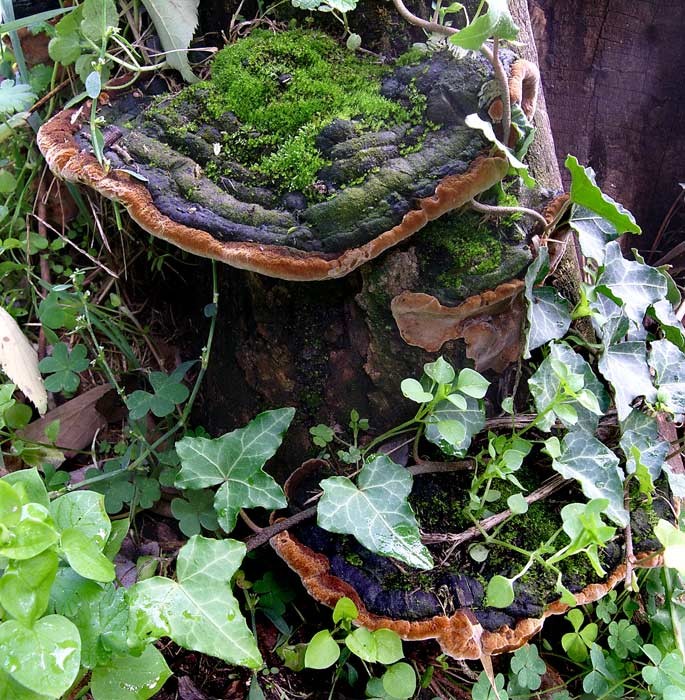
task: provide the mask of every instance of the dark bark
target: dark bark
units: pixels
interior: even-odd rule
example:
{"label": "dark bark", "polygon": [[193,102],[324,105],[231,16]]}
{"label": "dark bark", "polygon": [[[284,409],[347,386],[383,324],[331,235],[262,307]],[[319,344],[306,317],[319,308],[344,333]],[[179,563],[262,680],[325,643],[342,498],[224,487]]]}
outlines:
{"label": "dark bark", "polygon": [[685,4],[680,0],[529,0],[550,117],[560,162],[570,153],[596,170],[601,188],[633,211],[646,234],[653,235],[678,191],[678,182],[685,180],[685,166],[682,155],[685,150],[685,83],[682,79],[682,67],[685,62]]}
{"label": "dark bark", "polygon": [[[312,452],[307,428],[318,423],[336,424],[346,430],[351,407],[368,417],[373,431],[381,431],[408,417],[412,406],[400,396],[399,384],[404,377],[421,375],[422,364],[443,353],[457,368],[467,364],[462,341],[450,341],[437,353],[428,353],[405,344],[389,311],[392,298],[404,290],[428,292],[423,274],[425,259],[432,239],[430,231],[413,236],[408,243],[371,262],[342,280],[322,283],[290,283],[221,267],[221,305],[215,345],[197,418],[215,435],[245,423],[260,410],[289,405],[299,410],[280,454],[285,461],[285,475]],[[361,30],[366,47],[393,55],[424,36],[400,21],[387,2],[364,2],[350,17],[353,29]],[[545,187],[556,190],[559,184],[549,130],[542,111],[537,122],[546,139],[538,149],[533,169]],[[205,16],[220,17],[227,4],[203,3]],[[525,5],[518,8],[517,20],[531,36]]]}

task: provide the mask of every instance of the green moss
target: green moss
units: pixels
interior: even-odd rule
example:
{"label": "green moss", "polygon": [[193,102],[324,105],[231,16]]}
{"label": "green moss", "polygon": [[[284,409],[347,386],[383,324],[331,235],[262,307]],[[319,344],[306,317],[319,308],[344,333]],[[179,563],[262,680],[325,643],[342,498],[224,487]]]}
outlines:
{"label": "green moss", "polygon": [[[207,91],[205,106],[210,119],[220,119],[230,112],[238,118],[241,126],[226,133],[222,144],[228,158],[252,167],[282,191],[311,189],[318,170],[326,163],[315,145],[316,137],[323,127],[336,119],[355,119],[361,127],[376,130],[409,121],[410,112],[380,94],[380,79],[389,69],[347,51],[326,35],[297,30],[280,33],[258,31],[219,52],[213,64],[211,82],[189,89]],[[417,103],[415,110],[422,110],[422,105]]]}
{"label": "green moss", "polygon": [[414,46],[407,51],[399,56],[396,60],[396,65],[405,66],[414,65],[420,62],[426,55],[426,50],[423,48]]}
{"label": "green moss", "polygon": [[463,276],[483,275],[498,270],[502,261],[502,243],[497,233],[492,231],[480,215],[474,212],[465,211],[441,218],[428,225],[421,235],[422,240],[428,247],[430,256],[443,271],[437,278],[438,284],[448,289],[462,287]]}

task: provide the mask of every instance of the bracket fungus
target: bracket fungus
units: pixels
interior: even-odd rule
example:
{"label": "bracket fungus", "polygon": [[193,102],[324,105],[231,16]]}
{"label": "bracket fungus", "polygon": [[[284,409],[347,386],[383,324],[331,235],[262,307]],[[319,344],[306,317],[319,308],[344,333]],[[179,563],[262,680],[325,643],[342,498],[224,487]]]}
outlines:
{"label": "bracket fungus", "polygon": [[[192,253],[281,279],[307,281],[339,278],[413,235],[429,222],[460,207],[501,180],[508,170],[505,158],[493,154],[480,133],[463,125],[466,114],[489,109],[485,88],[494,78],[490,64],[477,53],[456,61],[447,50],[399,61],[389,67],[340,48],[332,39],[315,32],[294,30],[275,34],[258,30],[218,53],[210,80],[187,87],[178,94],[153,97],[131,93],[100,109],[104,119],[104,165],[94,157],[85,106],[61,112],[41,127],[37,143],[54,173],[68,181],[81,183],[124,205],[133,219],[146,231]],[[511,54],[503,51],[503,63],[512,76],[511,94],[528,108],[538,82],[519,78],[531,72]]]}
{"label": "bracket fungus", "polygon": [[[548,617],[565,613],[569,608],[553,591],[553,584],[538,572],[526,577],[525,584],[516,587],[515,601],[506,609],[488,607],[485,600],[483,572],[505,574],[516,558],[509,549],[499,555],[494,548],[484,564],[475,564],[466,551],[468,543],[456,549],[446,537],[443,545],[427,544],[437,565],[432,571],[417,571],[366,550],[350,536],[330,534],[314,524],[305,522],[271,537],[271,546],[299,577],[309,594],[321,603],[333,608],[341,597],[351,598],[360,612],[355,623],[372,630],[383,628],[392,629],[405,641],[436,640],[444,653],[453,658],[471,660],[512,651],[522,646],[540,630]],[[458,509],[466,510],[467,486],[457,473],[425,474],[415,477],[410,500],[426,542],[426,528],[445,528],[445,515],[456,520],[446,526],[458,526]],[[565,575],[565,583],[573,592],[579,606],[597,601],[626,577],[621,546],[606,550],[602,564],[611,573],[600,579],[589,566],[580,576],[571,567]],[[322,460],[311,460],[295,471],[286,484],[286,491],[293,513],[306,508],[327,465]],[[635,565],[641,567],[659,566],[658,542],[651,537],[651,526],[633,523],[635,530],[643,533],[644,539],[636,544]],[[557,528],[559,517],[556,507],[541,501],[531,505],[526,521],[534,530]],[[525,538],[518,524],[499,532],[498,538]]]}

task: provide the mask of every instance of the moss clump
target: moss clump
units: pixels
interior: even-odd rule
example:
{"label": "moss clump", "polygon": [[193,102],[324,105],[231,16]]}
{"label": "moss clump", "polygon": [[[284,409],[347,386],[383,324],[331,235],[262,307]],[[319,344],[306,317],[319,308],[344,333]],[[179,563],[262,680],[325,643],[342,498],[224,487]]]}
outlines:
{"label": "moss clump", "polygon": [[433,222],[421,233],[422,241],[426,243],[429,249],[429,264],[433,263],[443,270],[437,278],[438,285],[448,289],[461,287],[463,276],[483,275],[498,270],[502,261],[502,243],[498,235],[490,229],[479,213],[464,211],[443,217]]}
{"label": "moss clump", "polygon": [[426,48],[419,46],[412,46],[409,50],[399,56],[396,60],[396,64],[400,66],[405,66],[414,65],[420,63],[423,58],[425,58],[427,52]]}
{"label": "moss clump", "polygon": [[223,147],[228,157],[252,167],[283,191],[308,189],[314,184],[317,171],[326,163],[316,146],[316,137],[322,128],[336,119],[355,120],[361,129],[379,130],[409,120],[409,111],[380,95],[380,79],[388,70],[382,66],[361,58],[341,47],[330,36],[299,30],[277,33],[258,31],[219,52],[214,62],[207,106],[210,117],[219,119],[229,112],[237,117],[240,125],[224,137]]}

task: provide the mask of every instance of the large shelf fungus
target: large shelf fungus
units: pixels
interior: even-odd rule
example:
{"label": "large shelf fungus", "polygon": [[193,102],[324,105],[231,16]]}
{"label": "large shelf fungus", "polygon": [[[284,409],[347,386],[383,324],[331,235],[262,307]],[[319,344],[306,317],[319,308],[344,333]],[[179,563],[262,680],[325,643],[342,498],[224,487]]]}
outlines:
{"label": "large shelf fungus", "polygon": [[[453,472],[425,474],[415,478],[410,500],[426,543],[437,565],[431,571],[420,571],[368,551],[348,535],[334,535],[307,521],[271,537],[271,546],[300,578],[311,597],[332,608],[342,596],[352,599],[360,613],[355,623],[369,629],[393,629],[406,641],[435,639],[444,653],[456,659],[472,660],[516,650],[541,630],[547,617],[565,613],[569,608],[554,591],[554,577],[534,567],[515,587],[515,600],[506,608],[493,608],[486,603],[485,588],[490,575],[506,575],[522,563],[511,550],[491,545],[488,560],[478,564],[467,552],[471,540],[455,546],[449,534],[473,525],[466,514],[469,476]],[[602,564],[609,573],[603,578],[576,560],[564,571],[564,583],[572,590],[578,606],[596,601],[626,578],[621,545],[611,546],[602,551]],[[532,504],[526,516],[527,528],[517,521],[504,527],[497,537],[524,547],[557,528],[560,519],[557,502],[540,501]],[[317,489],[317,478],[327,474],[328,463],[312,459],[293,473],[286,485],[292,515],[307,507]],[[636,565],[643,567],[660,566],[661,556],[653,552],[659,548],[644,511],[634,513],[633,531],[640,534],[636,547]],[[540,475],[533,469],[521,478],[540,479]],[[563,497],[573,495],[568,488]]]}
{"label": "large shelf fungus", "polygon": [[[81,183],[124,205],[133,219],[152,234],[190,252],[248,270],[288,280],[322,280],[341,277],[416,233],[430,222],[462,206],[503,179],[508,167],[504,158],[493,154],[479,132],[464,126],[465,115],[489,108],[482,103],[483,87],[492,81],[491,64],[475,53],[457,61],[445,51],[398,61],[391,67],[354,54],[322,34],[297,30],[276,34],[257,31],[218,53],[211,80],[185,88],[181,93],[153,98],[124,96],[103,109],[106,168],[92,155],[86,108],[60,112],[41,128],[37,141],[51,169],[65,180]],[[511,94],[521,99],[518,62],[509,53],[504,61],[513,78]]]}

